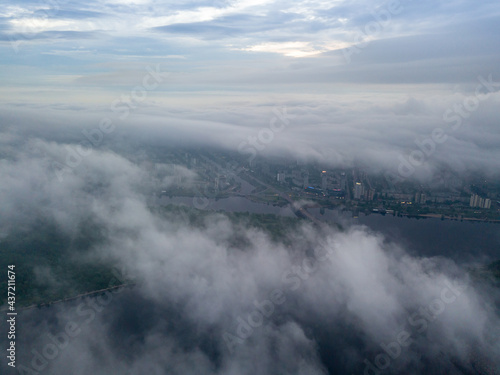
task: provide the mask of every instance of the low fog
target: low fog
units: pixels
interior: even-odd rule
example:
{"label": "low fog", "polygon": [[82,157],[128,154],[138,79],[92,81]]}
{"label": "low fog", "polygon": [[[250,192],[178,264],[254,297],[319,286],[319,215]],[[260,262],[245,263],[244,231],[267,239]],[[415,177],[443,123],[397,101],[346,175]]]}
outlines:
{"label": "low fog", "polygon": [[[196,176],[192,171],[168,163],[153,175],[126,155],[110,151],[105,147],[95,149],[74,168],[59,175],[71,142],[24,136],[22,131],[12,128],[2,134],[2,158],[0,165],[1,232],[6,235],[15,230],[36,231],[40,218],[52,223],[69,236],[75,236],[80,224],[90,219],[102,239],[87,251],[73,256],[81,263],[98,260],[116,268],[118,281],[134,280],[136,286],[108,292],[101,296],[40,309],[27,310],[17,316],[20,331],[17,372],[23,374],[232,374],[411,374],[434,373],[459,374],[495,374],[500,365],[500,342],[499,291],[488,284],[471,278],[465,266],[442,257],[412,257],[402,245],[391,241],[365,227],[353,225],[341,229],[325,226],[320,228],[307,223],[286,234],[286,240],[275,241],[262,231],[232,222],[222,213],[209,214],[202,225],[193,226],[186,217],[160,214],[147,204],[158,187],[166,188],[178,176],[188,186]],[[292,129],[282,134],[289,148],[301,138],[299,132]],[[293,121],[308,122],[306,113],[292,107],[289,112],[297,116]],[[404,135],[391,133],[391,124],[387,124],[387,134],[379,136],[393,142]],[[320,133],[311,132],[311,137],[321,137],[321,120],[309,121]],[[469,160],[475,160],[473,147],[466,144],[460,153],[469,152]],[[389,108],[380,108],[380,113],[393,112],[394,124],[399,115]],[[469,166],[463,158],[456,161],[457,168]],[[37,277],[50,277],[50,270],[39,271]],[[472,144],[482,141],[461,135]],[[451,141],[445,147],[458,147],[458,143]],[[424,103],[421,108],[424,114],[429,105]],[[408,112],[403,102],[400,110]]]}
{"label": "low fog", "polygon": [[146,100],[127,102],[118,98],[131,97],[129,92],[103,99],[100,107],[84,103],[80,105],[16,105],[5,109],[0,116],[3,131],[9,137],[15,136],[23,139],[36,137],[51,141],[80,144],[85,149],[90,147],[97,151],[111,149],[125,153],[130,152],[126,145],[132,141],[145,147],[150,144],[161,145],[183,145],[187,147],[212,147],[236,152],[248,161],[258,156],[285,156],[294,160],[318,162],[325,166],[342,167],[362,166],[373,173],[382,173],[394,180],[418,180],[428,183],[444,170],[462,175],[479,172],[490,177],[498,177],[497,161],[500,157],[498,145],[497,108],[500,99],[498,77],[486,74],[460,86],[414,87],[414,91],[402,90],[396,85],[375,85],[371,88],[340,85],[330,93],[324,92],[317,95],[307,93],[299,95],[300,85],[290,85],[290,91],[259,96],[243,96],[236,93],[233,98],[216,93],[203,103],[195,96],[174,92],[157,96],[155,92],[148,93]]}

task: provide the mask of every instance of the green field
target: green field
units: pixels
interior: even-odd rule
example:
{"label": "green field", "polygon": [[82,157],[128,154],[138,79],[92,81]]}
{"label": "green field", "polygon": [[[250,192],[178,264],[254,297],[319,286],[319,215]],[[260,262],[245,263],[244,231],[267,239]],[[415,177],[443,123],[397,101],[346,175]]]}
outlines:
{"label": "green field", "polygon": [[[91,220],[83,222],[69,235],[52,223],[40,222],[29,229],[18,229],[0,240],[0,269],[4,276],[0,278],[0,290],[5,291],[0,298],[0,307],[7,301],[7,265],[15,265],[16,283],[16,306],[20,307],[47,303],[85,293],[106,288],[117,283],[112,270],[115,265],[98,261],[93,257],[86,257],[96,246],[106,248],[106,228]],[[286,233],[299,226],[304,221],[297,218],[289,218],[272,215],[264,215],[244,213],[231,213],[225,214],[234,225],[265,231],[273,241],[287,242]],[[165,207],[152,209],[159,219],[165,219],[180,226],[187,225],[201,229],[207,225],[209,216],[215,213],[210,211],[202,211],[187,207],[170,205]],[[235,232],[228,245],[232,247],[244,248],[248,239]]]}

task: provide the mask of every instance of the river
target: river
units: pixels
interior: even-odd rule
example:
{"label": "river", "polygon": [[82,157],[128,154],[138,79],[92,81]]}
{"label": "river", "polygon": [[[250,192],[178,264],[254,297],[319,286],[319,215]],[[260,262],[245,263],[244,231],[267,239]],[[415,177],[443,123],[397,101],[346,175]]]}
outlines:
{"label": "river", "polygon": [[[477,261],[482,263],[500,259],[500,225],[495,223],[465,221],[443,220],[432,218],[419,219],[376,214],[365,215],[360,213],[358,217],[353,217],[352,212],[333,209],[308,208],[310,213],[321,221],[341,224],[345,227],[351,225],[363,225],[384,235],[387,240],[400,244],[411,254],[415,256],[444,256],[454,260],[459,263],[465,263]],[[294,216],[293,211],[289,205],[281,207],[268,204],[254,202],[244,197],[230,197],[216,200],[212,199],[208,200],[207,210],[221,210],[227,212],[245,212],[263,214],[274,214],[284,216]],[[175,204],[193,206],[193,197],[168,197],[156,198],[155,203],[160,205]]]}

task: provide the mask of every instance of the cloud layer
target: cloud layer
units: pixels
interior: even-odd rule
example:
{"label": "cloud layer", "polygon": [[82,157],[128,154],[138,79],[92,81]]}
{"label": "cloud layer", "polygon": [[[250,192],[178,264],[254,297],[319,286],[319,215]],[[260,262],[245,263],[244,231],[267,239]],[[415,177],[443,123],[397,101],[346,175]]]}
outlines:
{"label": "cloud layer", "polygon": [[[432,138],[433,130],[441,127],[448,137],[429,155],[411,176],[426,179],[445,166],[459,173],[469,170],[496,171],[498,132],[496,111],[500,78],[499,61],[499,24],[500,9],[495,1],[484,1],[479,4],[468,1],[447,0],[438,2],[385,1],[313,1],[288,3],[281,1],[212,1],[160,2],[146,0],[121,2],[51,2],[41,3],[28,1],[5,7],[0,16],[0,73],[3,83],[0,94],[6,104],[2,110],[3,123],[24,127],[39,123],[39,129],[54,125],[83,128],[93,127],[104,117],[112,117],[116,124],[147,137],[162,137],[193,144],[200,141],[234,150],[272,120],[271,108],[286,106],[295,118],[276,140],[259,152],[270,154],[292,150],[296,157],[322,160],[331,164],[371,163],[370,167],[399,175],[403,163],[421,152],[416,143]],[[145,78],[150,70],[160,70],[162,75],[156,84]],[[490,86],[482,85],[480,93],[489,97],[476,103],[476,89],[485,80]],[[455,128],[457,114],[462,124]]]}
{"label": "cloud layer", "polygon": [[[83,161],[82,172],[69,174],[60,182],[48,158],[38,153],[42,150],[56,158],[65,158],[65,144],[34,139],[26,142],[18,140],[17,146],[2,162],[2,207],[6,207],[3,231],[10,231],[8,224],[22,223],[30,228],[29,217],[41,216],[56,223],[68,233],[76,231],[78,221],[92,219],[106,237],[81,258],[82,263],[90,257],[113,264],[139,282],[134,289],[22,314],[23,324],[18,363],[32,370],[54,374],[164,373],[183,374],[277,374],[372,373],[382,367],[386,373],[418,373],[441,372],[461,374],[490,373],[500,365],[498,337],[500,322],[496,306],[499,296],[498,290],[469,278],[465,270],[445,258],[421,258],[408,255],[402,247],[363,227],[353,226],[342,232],[331,228],[316,229],[307,224],[286,235],[288,241],[275,241],[262,231],[232,222],[224,214],[210,214],[201,225],[190,224],[189,218],[155,213],[147,206],[147,198],[158,179],[122,156],[109,152],[95,152]],[[164,174],[192,178],[183,168],[166,168]]]}

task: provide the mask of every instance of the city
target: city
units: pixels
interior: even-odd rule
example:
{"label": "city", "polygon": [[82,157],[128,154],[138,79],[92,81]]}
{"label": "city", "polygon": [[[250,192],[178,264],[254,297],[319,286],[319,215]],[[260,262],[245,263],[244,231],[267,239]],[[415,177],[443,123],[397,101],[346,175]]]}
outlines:
{"label": "city", "polygon": [[[413,180],[394,185],[381,174],[371,174],[361,168],[329,168],[318,163],[304,163],[274,158],[258,158],[247,164],[244,159],[237,163],[238,157],[237,153],[177,151],[168,156],[195,172],[197,177],[193,182],[193,186],[189,187],[179,180],[160,194],[172,196],[201,196],[212,198],[222,198],[232,196],[244,196],[253,201],[283,205],[299,201],[306,201],[306,207],[336,207],[340,209],[353,211],[354,216],[361,212],[365,214],[374,213],[423,218],[428,217],[457,220],[467,220],[500,222],[500,181],[488,181],[479,176],[475,176],[461,179],[449,172],[436,183],[420,183]],[[242,192],[241,185],[242,179],[257,186],[255,190]],[[154,163],[148,163],[147,167],[154,170]]]}

